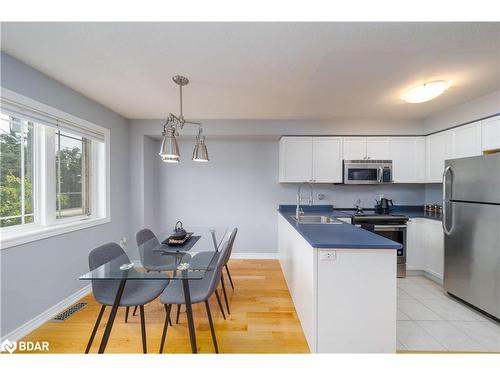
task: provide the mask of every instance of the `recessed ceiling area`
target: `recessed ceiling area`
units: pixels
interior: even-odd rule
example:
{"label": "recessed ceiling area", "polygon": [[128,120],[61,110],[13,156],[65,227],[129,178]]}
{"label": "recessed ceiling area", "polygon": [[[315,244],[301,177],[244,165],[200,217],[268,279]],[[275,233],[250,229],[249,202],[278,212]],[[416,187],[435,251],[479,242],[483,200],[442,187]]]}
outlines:
{"label": "recessed ceiling area", "polygon": [[[500,89],[500,23],[53,23],[1,23],[1,50],[129,119],[163,118],[170,112],[178,113],[178,89],[170,77],[176,74],[188,76],[191,82],[184,91],[186,117],[197,119],[328,119],[344,117],[391,119],[422,119],[447,108]],[[452,85],[443,95],[427,103],[411,104],[401,100],[401,95],[409,88],[434,80],[446,80]]]}

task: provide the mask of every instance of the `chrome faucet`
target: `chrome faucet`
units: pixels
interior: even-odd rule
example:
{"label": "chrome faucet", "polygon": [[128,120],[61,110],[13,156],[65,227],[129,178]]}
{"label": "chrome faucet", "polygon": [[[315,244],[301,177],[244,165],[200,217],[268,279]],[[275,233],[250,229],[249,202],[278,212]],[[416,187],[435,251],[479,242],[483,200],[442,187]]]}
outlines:
{"label": "chrome faucet", "polygon": [[363,209],[361,205],[361,200],[362,199],[358,198],[354,205],[355,205],[356,210],[356,214],[363,214]]}
{"label": "chrome faucet", "polygon": [[[304,182],[299,185],[297,193],[297,197],[296,216],[296,220],[299,221],[300,217],[303,213],[303,212],[300,207],[302,200],[307,199],[309,203],[309,207],[313,205],[313,185],[308,182]],[[309,185],[310,189],[310,196],[307,198],[303,198],[301,194],[302,192],[302,186],[305,184]]]}

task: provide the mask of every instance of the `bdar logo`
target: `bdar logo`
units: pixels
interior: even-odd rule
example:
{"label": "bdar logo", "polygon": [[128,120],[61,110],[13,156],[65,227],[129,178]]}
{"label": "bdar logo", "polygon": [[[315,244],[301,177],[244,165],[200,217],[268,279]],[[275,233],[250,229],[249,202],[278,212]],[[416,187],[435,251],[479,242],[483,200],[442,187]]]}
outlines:
{"label": "bdar logo", "polygon": [[11,342],[10,340],[6,340],[0,344],[0,352],[7,352],[12,353],[16,350],[17,346],[17,343],[15,342]]}

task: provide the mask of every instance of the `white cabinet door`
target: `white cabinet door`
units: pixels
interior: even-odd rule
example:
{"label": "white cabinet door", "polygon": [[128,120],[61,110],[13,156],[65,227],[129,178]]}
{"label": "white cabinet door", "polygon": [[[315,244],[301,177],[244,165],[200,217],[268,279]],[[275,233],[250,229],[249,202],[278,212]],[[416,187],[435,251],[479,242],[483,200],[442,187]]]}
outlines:
{"label": "white cabinet door", "polygon": [[390,137],[367,137],[366,144],[366,156],[370,159],[387,160],[391,158],[390,151]]}
{"label": "white cabinet door", "polygon": [[441,222],[436,220],[428,219],[422,219],[421,221],[423,230],[422,231],[422,246],[425,252],[425,271],[440,280],[443,280],[444,268],[444,235]]}
{"label": "white cabinet door", "polygon": [[411,183],[424,182],[425,158],[425,142],[424,137],[392,137],[390,140],[390,158],[393,162],[393,181],[396,183]]}
{"label": "white cabinet door", "polygon": [[482,121],[482,150],[484,151],[500,149],[500,116],[496,116]]}
{"label": "white cabinet door", "polygon": [[458,127],[451,130],[452,138],[452,158],[458,158],[482,155],[481,142],[481,122],[479,121],[474,123]]}
{"label": "white cabinet door", "polygon": [[283,137],[280,141],[280,182],[302,182],[312,180],[312,160],[313,156],[312,147],[312,137]]}
{"label": "white cabinet door", "polygon": [[422,221],[427,219],[414,218],[410,218],[407,223],[407,270],[425,270],[426,266],[426,257],[425,250],[422,245],[423,245],[423,241],[422,237],[423,226]]}
{"label": "white cabinet door", "polygon": [[338,183],[342,182],[342,137],[313,137],[313,165],[312,178],[314,183]]}
{"label": "white cabinet door", "polygon": [[348,160],[355,160],[364,159],[366,156],[366,137],[343,137],[343,159]]}
{"label": "white cabinet door", "polygon": [[445,160],[451,158],[451,133],[448,131],[447,131],[429,135],[426,140],[426,178],[427,182],[442,182],[442,174],[444,170]]}

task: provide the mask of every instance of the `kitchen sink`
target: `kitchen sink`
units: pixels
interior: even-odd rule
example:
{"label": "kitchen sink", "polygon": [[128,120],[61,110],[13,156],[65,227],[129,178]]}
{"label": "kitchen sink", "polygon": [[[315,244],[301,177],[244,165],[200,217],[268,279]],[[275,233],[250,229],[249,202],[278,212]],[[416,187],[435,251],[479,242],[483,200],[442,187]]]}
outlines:
{"label": "kitchen sink", "polygon": [[[343,224],[343,222],[335,218],[328,216],[301,216],[298,221],[299,224]],[[292,217],[296,222],[297,220],[294,215]]]}

